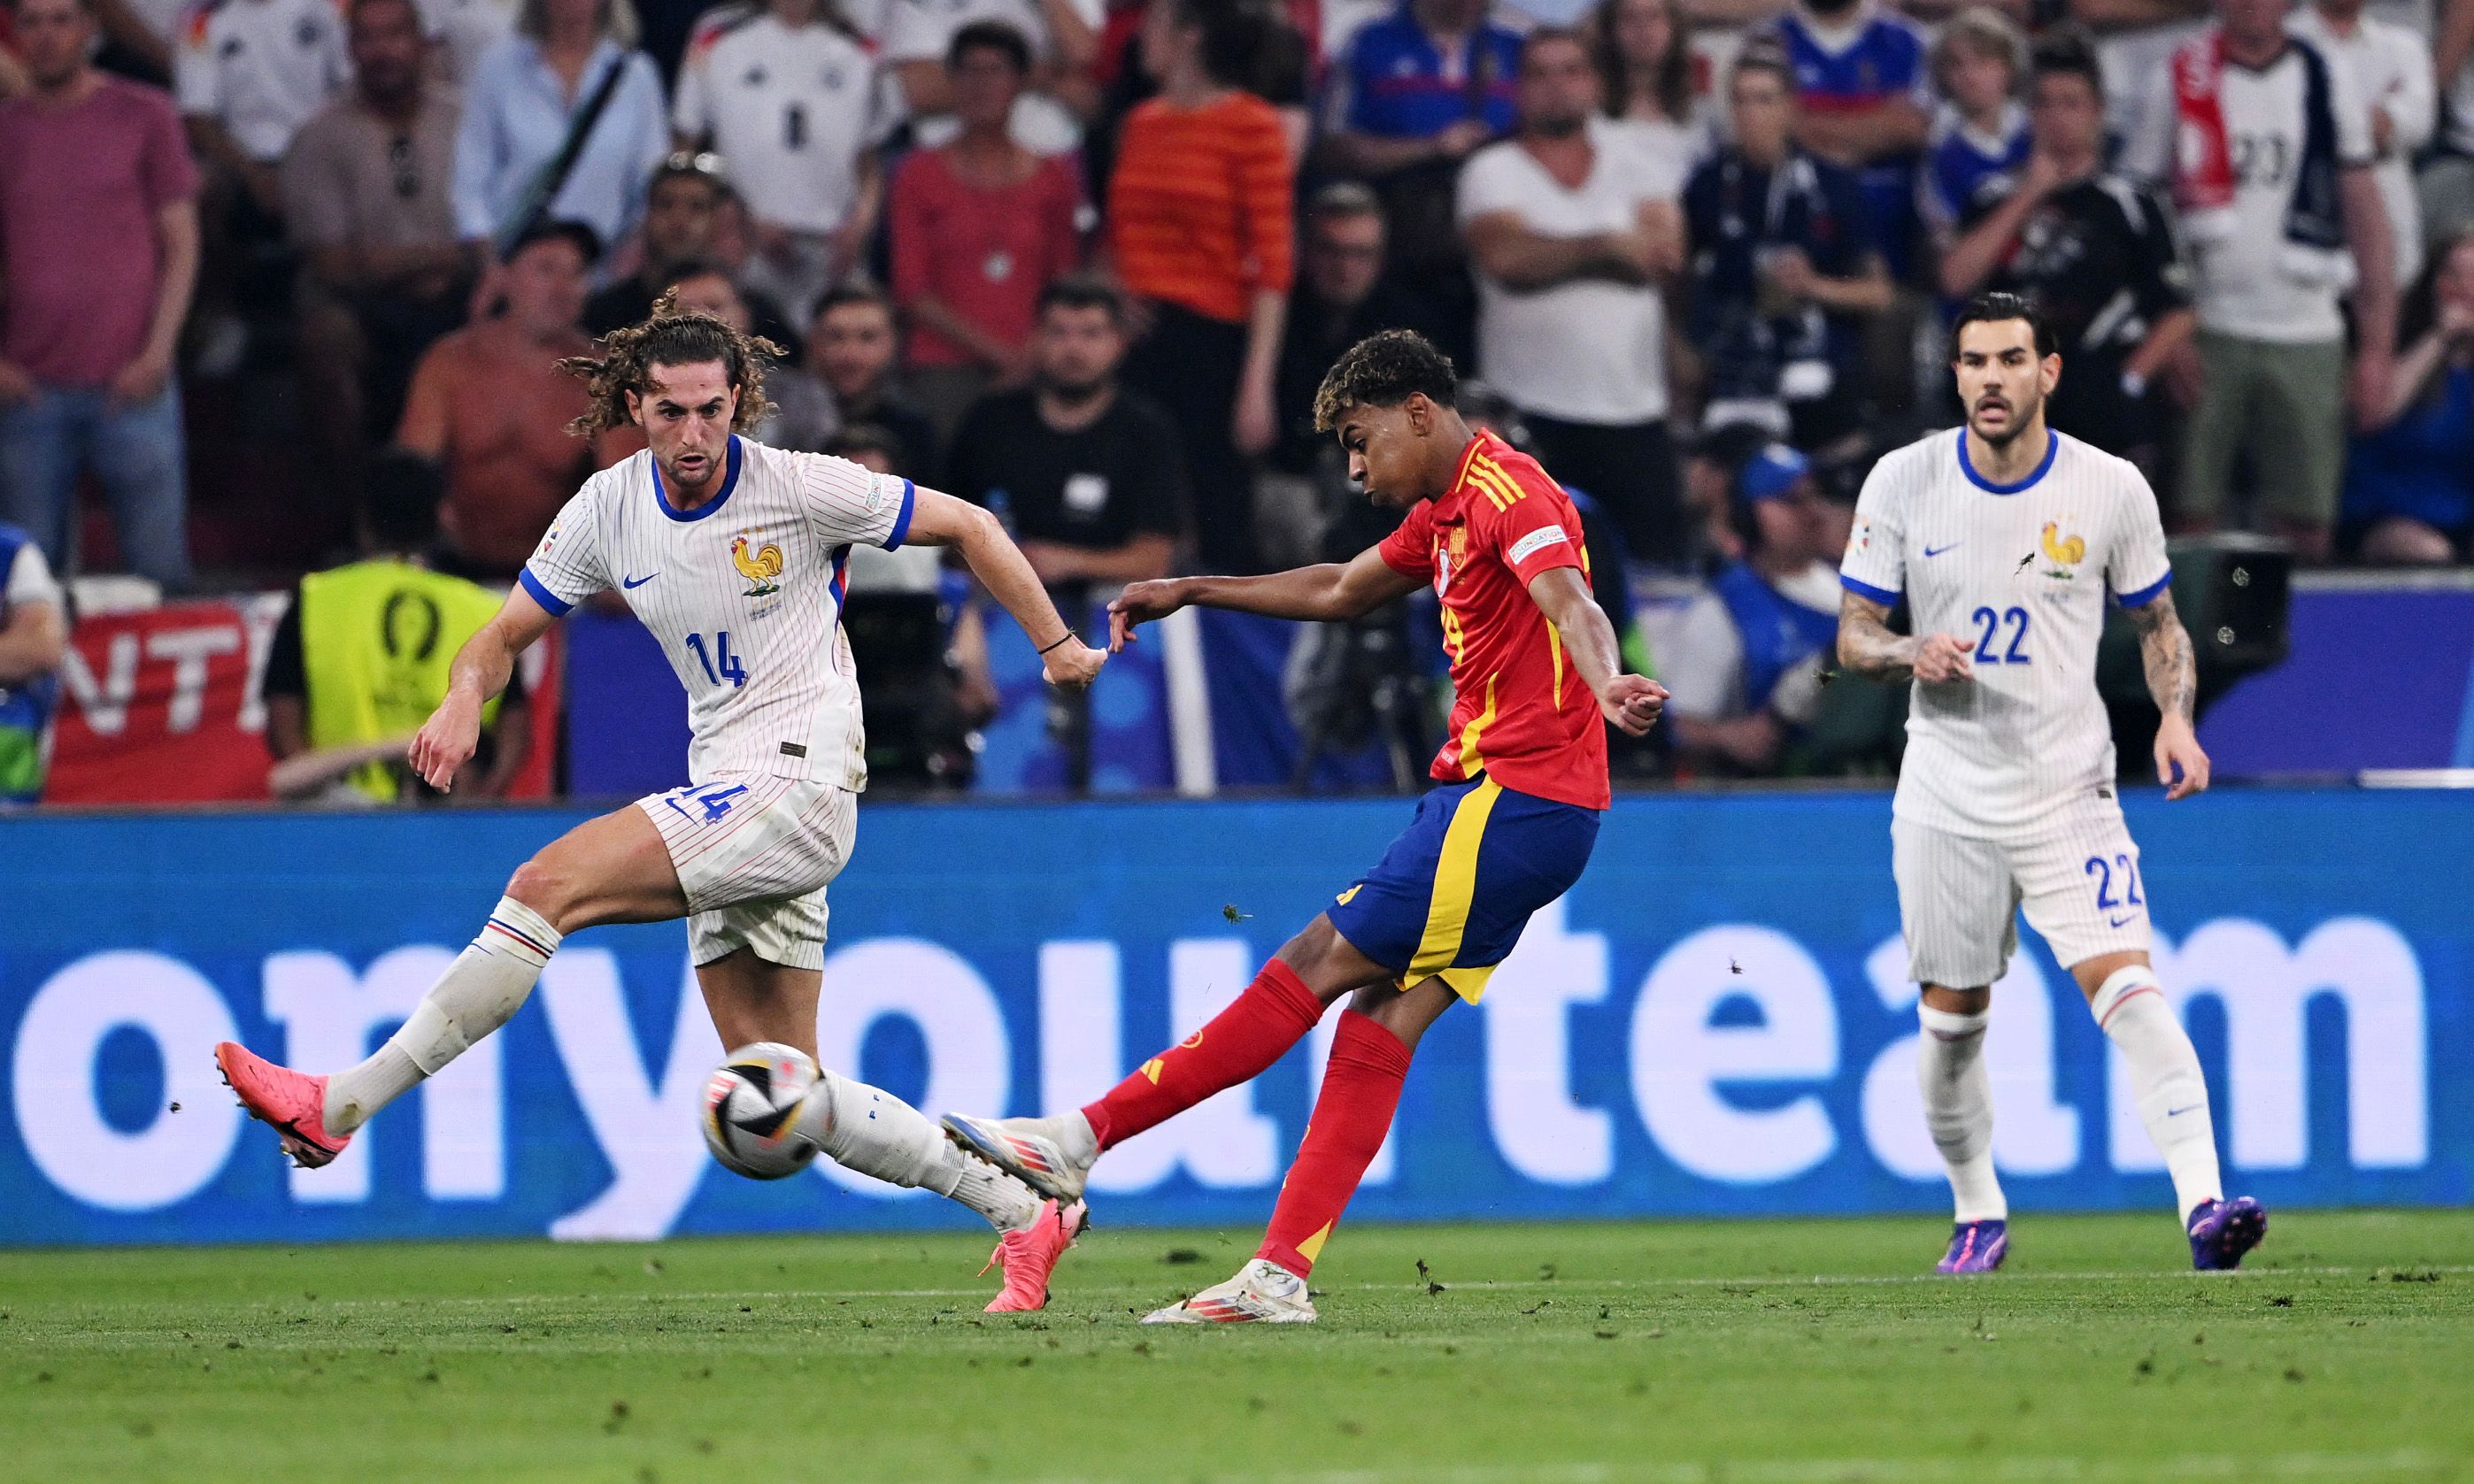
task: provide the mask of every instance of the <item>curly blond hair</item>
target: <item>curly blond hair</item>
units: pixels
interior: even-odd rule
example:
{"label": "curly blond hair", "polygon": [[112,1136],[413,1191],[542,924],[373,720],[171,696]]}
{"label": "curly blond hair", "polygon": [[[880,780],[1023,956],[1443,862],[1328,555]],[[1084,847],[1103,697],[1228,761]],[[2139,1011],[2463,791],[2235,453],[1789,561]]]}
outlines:
{"label": "curly blond hair", "polygon": [[786,358],[784,348],[765,338],[742,333],[713,314],[678,307],[674,290],[662,294],[645,322],[605,335],[600,357],[581,356],[561,359],[558,368],[585,382],[592,398],[591,409],[569,424],[568,432],[588,438],[605,430],[631,425],[626,396],[650,392],[650,369],[720,362],[739,398],[732,428],[739,433],[749,433],[773,408],[763,390],[765,364]]}

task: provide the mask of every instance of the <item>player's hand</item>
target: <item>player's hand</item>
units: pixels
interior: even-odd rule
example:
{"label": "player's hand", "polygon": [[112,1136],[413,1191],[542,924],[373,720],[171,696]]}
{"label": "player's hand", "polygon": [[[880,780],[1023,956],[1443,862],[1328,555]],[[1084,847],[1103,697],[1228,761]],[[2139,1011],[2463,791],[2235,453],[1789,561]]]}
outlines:
{"label": "player's hand", "polygon": [[411,740],[405,758],[415,773],[432,787],[444,793],[449,790],[458,770],[472,757],[477,746],[480,728],[480,706],[465,698],[461,693],[451,691]]}
{"label": "player's hand", "polygon": [[1598,698],[1602,712],[1607,721],[1628,735],[1637,737],[1645,735],[1660,718],[1668,691],[1659,682],[1637,675],[1621,674],[1612,678]]}
{"label": "player's hand", "polygon": [[1180,583],[1174,579],[1146,581],[1130,584],[1109,604],[1110,633],[1109,653],[1118,653],[1136,639],[1135,629],[1138,625],[1162,618],[1185,606]]}
{"label": "player's hand", "polygon": [[1089,687],[1108,658],[1107,653],[1090,648],[1077,636],[1069,639],[1043,657],[1044,677],[1048,683],[1064,690],[1080,691]]}
{"label": "player's hand", "polygon": [[1915,679],[1927,684],[1940,684],[1969,679],[1972,673],[1968,643],[1947,634],[1933,634],[1920,641],[1912,668]]}
{"label": "player's hand", "polygon": [[2158,732],[2153,751],[2160,783],[2167,786],[2169,802],[2208,789],[2212,763],[2195,737],[2190,722],[2178,715],[2167,716]]}

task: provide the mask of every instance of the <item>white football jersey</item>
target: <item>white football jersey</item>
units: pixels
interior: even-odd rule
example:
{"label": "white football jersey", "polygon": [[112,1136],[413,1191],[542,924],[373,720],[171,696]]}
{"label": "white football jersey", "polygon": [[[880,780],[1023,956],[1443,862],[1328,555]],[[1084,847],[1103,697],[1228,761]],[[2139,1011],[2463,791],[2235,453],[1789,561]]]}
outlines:
{"label": "white football jersey", "polygon": [[766,12],[731,8],[712,12],[698,25],[680,69],[672,123],[679,135],[693,138],[709,134],[756,217],[800,231],[824,233],[841,227],[858,200],[858,156],[882,143],[902,113],[898,90],[879,69],[869,47],[822,20],[793,29]]}
{"label": "white football jersey", "polygon": [[2108,590],[2128,608],[2147,604],[2164,592],[2171,573],[2157,503],[2145,479],[2131,464],[2055,432],[2041,467],[2016,486],[1991,485],[1966,463],[1964,428],[1932,434],[1880,460],[1864,484],[1840,578],[1844,587],[1886,605],[1906,596],[1915,635],[1953,635],[1969,648],[1973,678],[1944,685],[1914,684],[1895,815],[1957,834],[2017,841],[2055,826],[2067,804],[2110,796],[2116,758],[2094,671]]}
{"label": "white football jersey", "polygon": [[615,588],[661,644],[690,699],[691,781],[753,775],[786,776],[862,789],[865,774],[860,694],[840,617],[849,550],[855,545],[901,547],[911,519],[916,489],[899,476],[878,475],[836,457],[780,450],[734,435],[729,443],[722,489],[715,498],[685,514],[670,505],[650,454],[643,451],[593,476],[564,507],[521,574],[521,586],[547,610],[559,615],[594,592]]}
{"label": "white football jersey", "polygon": [[343,16],[335,0],[200,0],[185,14],[181,45],[174,59],[175,88],[182,113],[216,117],[237,146],[255,161],[279,162],[301,127],[351,83]]}

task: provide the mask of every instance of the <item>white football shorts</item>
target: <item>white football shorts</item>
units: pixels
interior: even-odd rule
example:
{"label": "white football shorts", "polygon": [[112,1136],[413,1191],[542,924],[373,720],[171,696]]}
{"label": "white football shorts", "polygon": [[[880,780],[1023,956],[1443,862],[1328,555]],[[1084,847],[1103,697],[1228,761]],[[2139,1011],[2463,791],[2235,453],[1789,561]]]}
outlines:
{"label": "white football shorts", "polygon": [[855,842],[857,795],[834,783],[774,776],[755,775],[712,780],[637,801],[661,832],[687,898],[692,962],[708,964],[744,945],[767,962],[793,968],[821,969],[828,922],[826,888],[847,862]]}
{"label": "white football shorts", "polygon": [[2090,799],[2056,828],[2020,844],[1960,835],[1903,819],[1893,819],[1893,867],[1911,974],[1915,981],[1953,989],[1985,988],[2002,976],[2015,946],[2020,907],[2065,969],[2103,954],[2151,949],[2151,930],[2138,851],[2116,804]]}

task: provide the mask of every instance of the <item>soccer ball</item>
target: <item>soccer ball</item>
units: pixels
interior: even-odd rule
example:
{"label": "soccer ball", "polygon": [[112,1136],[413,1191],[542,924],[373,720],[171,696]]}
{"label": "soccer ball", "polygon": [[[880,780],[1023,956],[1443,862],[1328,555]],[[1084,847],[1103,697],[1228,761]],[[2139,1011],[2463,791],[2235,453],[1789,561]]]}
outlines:
{"label": "soccer ball", "polygon": [[792,1175],[808,1165],[817,1155],[817,1146],[795,1131],[805,1097],[818,1076],[817,1065],[805,1053],[785,1043],[758,1042],[732,1052],[708,1079],[702,1100],[701,1127],[713,1155],[723,1166],[751,1179],[773,1180]]}

